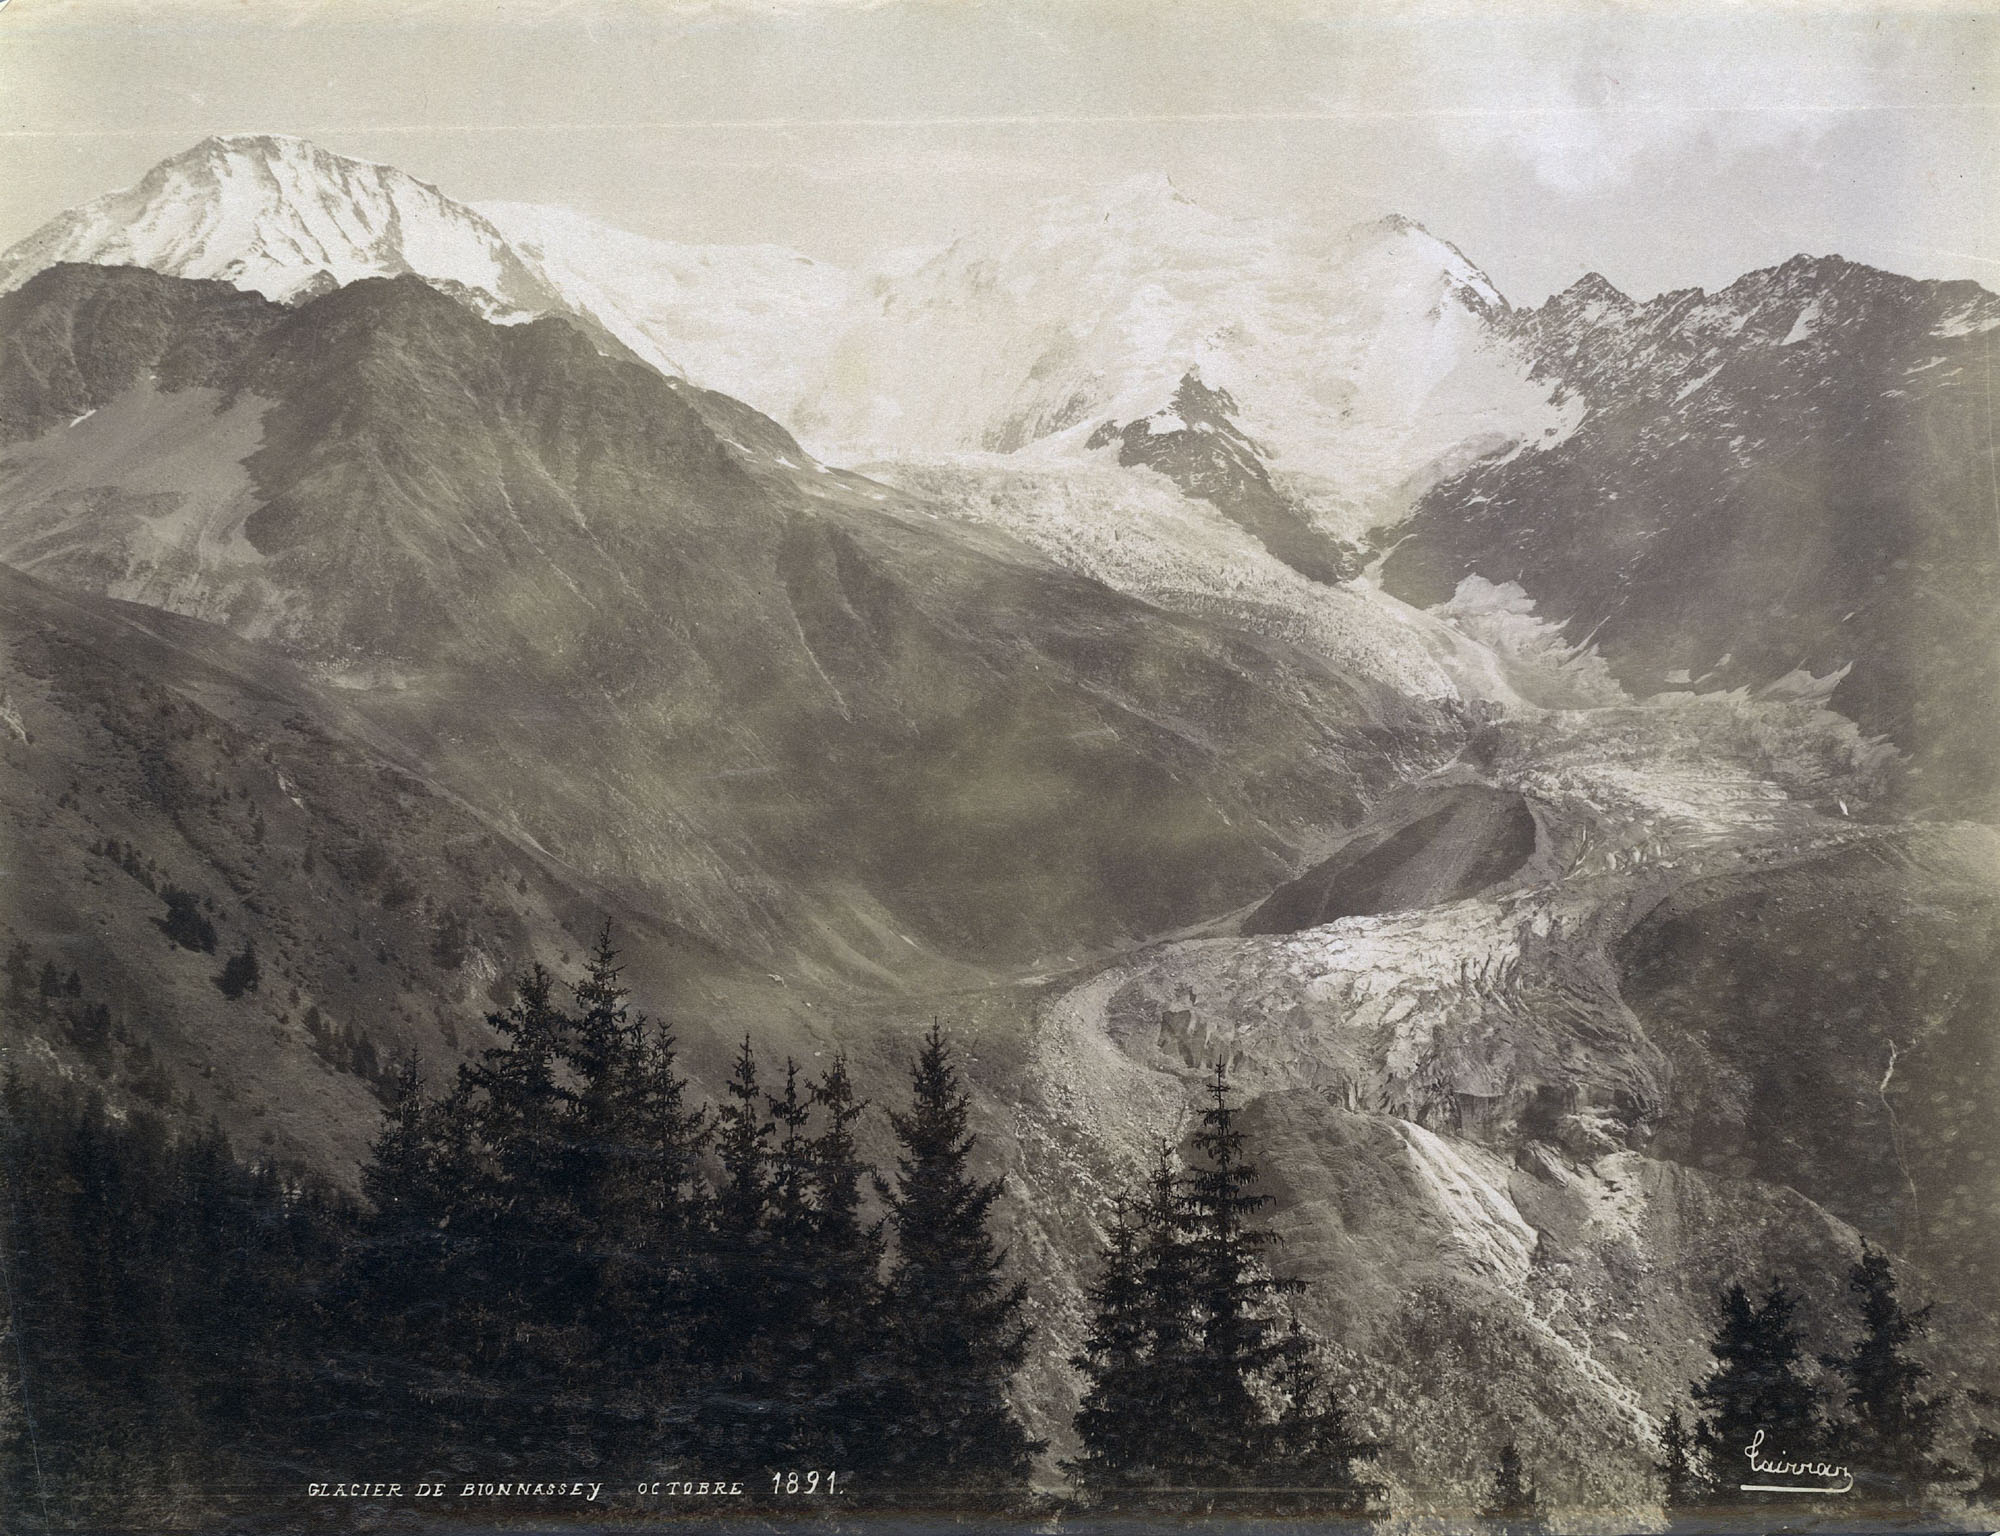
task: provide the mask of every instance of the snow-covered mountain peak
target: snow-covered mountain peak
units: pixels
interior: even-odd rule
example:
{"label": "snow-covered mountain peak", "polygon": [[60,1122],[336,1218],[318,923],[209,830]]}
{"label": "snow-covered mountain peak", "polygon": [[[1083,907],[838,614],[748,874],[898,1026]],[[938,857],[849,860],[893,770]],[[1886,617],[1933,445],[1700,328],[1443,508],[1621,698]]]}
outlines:
{"label": "snow-covered mountain peak", "polygon": [[175,276],[219,279],[282,301],[367,277],[414,273],[466,294],[497,319],[566,307],[529,269],[486,218],[403,171],[330,152],[301,138],[272,134],[229,134],[210,137],[153,167],[138,183],[62,214],[0,256],[0,291],[15,287],[40,270],[61,261],[143,266]]}
{"label": "snow-covered mountain peak", "polygon": [[1156,171],[1134,174],[1092,197],[1062,199],[1050,204],[1043,221],[1045,227],[1056,221],[1048,216],[1058,207],[1081,214],[1080,222],[1117,225],[1121,218],[1147,221],[1161,218],[1212,224],[1222,222],[1219,217],[1183,192],[1166,172]]}
{"label": "snow-covered mountain peak", "polygon": [[640,357],[662,369],[772,410],[798,397],[859,288],[849,271],[776,244],[686,244],[635,234],[565,207],[511,202],[478,204],[477,212],[504,233],[513,248],[572,309],[592,317]]}
{"label": "snow-covered mountain peak", "polygon": [[1371,502],[1461,443],[1538,439],[1548,428],[1546,391],[1528,385],[1492,332],[1509,307],[1493,284],[1465,255],[1412,220],[1396,216],[1345,229],[1287,217],[1229,217],[1188,198],[1164,175],[1147,173],[1092,195],[1054,199],[1021,226],[991,238],[963,238],[897,278],[878,278],[834,345],[828,386],[794,404],[763,400],[833,457],[1079,449],[1102,423],[1142,421],[1163,410],[1190,372],[1240,403],[1242,431],[1270,450],[1274,466],[1342,484],[1341,496]]}
{"label": "snow-covered mountain peak", "polygon": [[1592,270],[1550,299],[1549,307],[1578,312],[1591,306],[1601,306],[1607,310],[1621,311],[1634,307],[1634,301],[1598,272]]}
{"label": "snow-covered mountain peak", "polygon": [[1398,258],[1425,272],[1437,272],[1482,304],[1502,314],[1511,308],[1490,278],[1453,243],[1441,238],[1417,221],[1399,213],[1392,213],[1349,232],[1348,243],[1356,247],[1371,245],[1398,253]]}
{"label": "snow-covered mountain peak", "polygon": [[134,186],[68,212],[0,257],[0,292],[59,261],[145,266],[174,276],[219,279],[290,302],[370,276],[417,274],[497,320],[568,313],[660,368],[752,403],[782,420],[820,457],[839,461],[1027,449],[1070,455],[1103,421],[1133,422],[1163,410],[1191,372],[1240,404],[1239,428],[1282,471],[1337,486],[1343,503],[1375,505],[1439,458],[1543,439],[1554,425],[1547,387],[1530,383],[1501,331],[1509,309],[1492,282],[1455,247],[1401,215],[1346,230],[1290,216],[1234,216],[1202,205],[1157,171],[1052,202],[1008,228],[845,270],[775,245],[688,245],[623,231],[571,210],[513,203],[467,206],[412,176],[279,134],[229,134],[206,139],[155,167]]}

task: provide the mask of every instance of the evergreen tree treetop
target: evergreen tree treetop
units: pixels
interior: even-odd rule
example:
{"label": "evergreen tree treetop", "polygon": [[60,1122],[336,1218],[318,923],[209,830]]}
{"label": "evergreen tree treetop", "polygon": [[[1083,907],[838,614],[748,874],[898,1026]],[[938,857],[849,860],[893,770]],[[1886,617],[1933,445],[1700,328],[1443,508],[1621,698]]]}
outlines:
{"label": "evergreen tree treetop", "polygon": [[1278,1241],[1276,1233],[1253,1220],[1271,1197],[1253,1191],[1260,1171],[1245,1155],[1224,1067],[1218,1063],[1193,1144],[1199,1158],[1186,1177],[1185,1218],[1192,1246],[1200,1336],[1191,1360],[1190,1405],[1203,1423],[1194,1430],[1216,1464],[1207,1475],[1222,1478],[1220,1467],[1247,1468],[1260,1458],[1261,1415],[1256,1398],[1257,1385],[1281,1356],[1279,1298],[1301,1287],[1273,1276],[1261,1255]]}
{"label": "evergreen tree treetop", "polygon": [[1702,1502],[1707,1492],[1698,1464],[1698,1452],[1678,1406],[1669,1410],[1662,1421],[1659,1439],[1661,1458],[1654,1467],[1661,1479],[1663,1504],[1670,1510],[1691,1507]]}
{"label": "evergreen tree treetop", "polygon": [[815,1200],[817,1233],[820,1246],[834,1253],[848,1251],[863,1241],[865,1231],[880,1235],[880,1223],[865,1229],[861,1217],[863,1169],[853,1127],[868,1105],[856,1097],[844,1054],[838,1055],[811,1092],[812,1102],[824,1113],[825,1125],[811,1143],[810,1170]]}
{"label": "evergreen tree treetop", "polygon": [[770,1197],[770,1140],[775,1128],[762,1109],[755,1057],[750,1038],[746,1033],[725,1088],[729,1099],[717,1110],[717,1152],[723,1166],[724,1181],[715,1201],[718,1225],[727,1231],[744,1235],[758,1229]]}
{"label": "evergreen tree treetop", "polygon": [[1797,1317],[1798,1300],[1775,1275],[1755,1302],[1740,1283],[1732,1283],[1720,1298],[1717,1328],[1709,1347],[1717,1365],[1691,1392],[1699,1415],[1693,1434],[1701,1479],[1713,1500],[1740,1502],[1749,1472],[1747,1453],[1761,1431],[1764,1458],[1800,1461],[1819,1457],[1827,1451],[1822,1392],[1810,1374]]}
{"label": "evergreen tree treetop", "polygon": [[1029,1440],[1007,1400],[1007,1385],[1027,1355],[1026,1285],[1004,1279],[1005,1256],[987,1226],[1003,1183],[974,1177],[970,1161],[976,1138],[969,1131],[970,1096],[961,1084],[943,1031],[935,1020],[910,1068],[910,1108],[889,1116],[900,1146],[895,1179],[881,1187],[896,1245],[881,1300],[886,1343],[884,1407],[898,1429],[881,1475],[891,1484],[963,1482],[967,1487],[1020,1490],[1040,1444]]}
{"label": "evergreen tree treetop", "polygon": [[1493,1471],[1487,1504],[1480,1510],[1483,1518],[1507,1522],[1511,1525],[1537,1520],[1540,1512],[1538,1490],[1526,1473],[1516,1442],[1510,1439],[1502,1447]]}
{"label": "evergreen tree treetop", "polygon": [[1846,1414],[1834,1429],[1839,1452],[1850,1464],[1863,1495],[1909,1508],[1919,1504],[1930,1486],[1964,1479],[1962,1470],[1933,1453],[1949,1398],[1945,1393],[1926,1397],[1921,1389],[1932,1373],[1907,1350],[1929,1330],[1930,1306],[1906,1311],[1900,1300],[1895,1276],[1887,1254],[1864,1241],[1862,1257],[1851,1267],[1847,1279],[1862,1328],[1849,1352],[1824,1356],[1823,1361],[1843,1382]]}
{"label": "evergreen tree treetop", "polygon": [[393,1095],[369,1163],[362,1169],[362,1188],[382,1219],[399,1225],[423,1223],[436,1218],[434,1187],[438,1171],[432,1110],[427,1100],[420,1057],[413,1050],[404,1056],[398,1066]]}
{"label": "evergreen tree treetop", "polygon": [[1121,1203],[1109,1234],[1102,1270],[1088,1291],[1093,1321],[1082,1352],[1072,1361],[1087,1379],[1077,1423],[1083,1453],[1064,1465],[1079,1487],[1098,1497],[1189,1509],[1212,1508],[1224,1500],[1277,1510],[1368,1516],[1381,1487],[1360,1476],[1360,1467],[1383,1449],[1358,1433],[1326,1381],[1317,1344],[1281,1303],[1303,1287],[1273,1274],[1263,1254],[1279,1240],[1256,1216],[1267,1203],[1231,1100],[1226,1071],[1216,1069],[1185,1167],[1165,1145],[1136,1197]]}

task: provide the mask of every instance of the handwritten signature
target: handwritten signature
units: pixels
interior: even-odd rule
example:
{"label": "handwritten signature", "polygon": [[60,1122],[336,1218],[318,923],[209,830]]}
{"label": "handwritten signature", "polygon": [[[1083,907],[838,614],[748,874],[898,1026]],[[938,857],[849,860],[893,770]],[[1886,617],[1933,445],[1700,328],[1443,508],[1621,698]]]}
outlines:
{"label": "handwritten signature", "polygon": [[1829,1480],[1823,1483],[1811,1484],[1759,1482],[1739,1484],[1740,1491],[1757,1491],[1810,1494],[1844,1494],[1853,1488],[1854,1480],[1848,1467],[1821,1462],[1799,1462],[1767,1460],[1759,1454],[1766,1434],[1760,1427],[1745,1450],[1753,1474],[1790,1478],[1815,1478]]}

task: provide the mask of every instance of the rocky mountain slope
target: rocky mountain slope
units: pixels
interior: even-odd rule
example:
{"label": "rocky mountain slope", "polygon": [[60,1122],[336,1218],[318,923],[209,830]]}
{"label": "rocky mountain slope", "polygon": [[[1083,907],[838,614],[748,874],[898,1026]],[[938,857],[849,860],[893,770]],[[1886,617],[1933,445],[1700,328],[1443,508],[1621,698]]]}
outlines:
{"label": "rocky mountain slope", "polygon": [[[1017,1133],[1041,1201],[1032,1208],[1040,1248],[1051,1253],[1104,1223],[1111,1193],[1141,1174],[1158,1139],[1189,1134],[1201,1076],[1221,1060],[1253,1101],[1252,1134],[1264,1138],[1287,1261],[1315,1280],[1304,1310],[1353,1352],[1359,1402],[1408,1433],[1387,1464],[1412,1490],[1472,1486],[1482,1474],[1486,1424],[1505,1423],[1558,1497],[1641,1518],[1656,1420],[1701,1371],[1713,1294],[1731,1275],[1783,1273],[1806,1290],[1819,1328],[1840,1318],[1839,1278],[1863,1234],[1897,1252],[1939,1307],[1943,1379],[1977,1385],[1998,1368],[1989,1214],[2000,1147],[1981,1107],[1992,1093],[1993,924],[2000,907],[2000,841],[1988,825],[1860,823],[1842,815],[1878,785],[1848,725],[1812,705],[1708,700],[1499,723],[1464,762],[1380,808],[1345,849],[1250,916],[1242,936],[1214,930],[1150,947],[1053,987],[1036,1014]],[[1525,808],[1532,820],[1525,859],[1442,893],[1425,887],[1465,854],[1466,820]],[[1056,1287],[1051,1330],[1078,1337],[1081,1303]],[[1311,927],[1273,920],[1305,900],[1326,920]]]}
{"label": "rocky mountain slope", "polygon": [[1691,289],[1637,304],[1594,277],[1507,323],[1542,375],[1586,409],[1574,432],[1539,450],[1477,465],[1433,487],[1402,527],[1381,573],[1387,589],[1421,606],[1446,601],[1467,576],[1517,585],[1575,641],[1588,636],[1631,691],[1790,687],[1813,678],[1830,681],[1833,706],[1910,754],[1911,792],[1918,804],[1990,818],[2000,786],[1988,723],[2000,698],[2000,638],[1989,593],[2000,566],[2000,516],[1988,392],[2000,330],[2000,299],[1971,284],[1918,282],[1838,260],[1799,258],[1708,295]]}
{"label": "rocky mountain slope", "polygon": [[578,869],[649,891],[689,927],[739,951],[884,980],[932,950],[983,963],[1071,951],[1166,927],[1256,893],[1405,762],[1445,748],[1454,715],[1278,642],[1168,616],[863,481],[800,467],[777,428],[762,448],[722,405],[635,363],[605,357],[562,321],[496,328],[415,279],[364,281],[293,308],[140,270],[53,268],[1,302],[0,400],[10,444],[0,456],[0,557],[45,579],[210,619],[308,664],[426,752],[453,783]]}

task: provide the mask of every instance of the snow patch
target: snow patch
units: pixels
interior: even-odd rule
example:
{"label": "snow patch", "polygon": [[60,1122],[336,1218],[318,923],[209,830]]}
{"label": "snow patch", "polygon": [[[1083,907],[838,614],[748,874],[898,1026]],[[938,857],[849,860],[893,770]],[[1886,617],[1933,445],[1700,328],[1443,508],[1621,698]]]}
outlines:
{"label": "snow patch", "polygon": [[1676,404],[1681,403],[1712,381],[1721,370],[1721,365],[1717,365],[1680,389],[1674,398]]}
{"label": "snow patch", "polygon": [[1791,346],[1809,338],[1815,333],[1821,314],[1821,303],[1816,298],[1801,309],[1787,334],[1781,342],[1780,346]]}
{"label": "snow patch", "polygon": [[[1955,338],[1982,333],[2000,327],[2000,313],[1993,313],[1990,299],[1969,304],[1946,319],[1928,333],[1935,338]],[[1989,311],[1982,314],[1981,309]]]}

